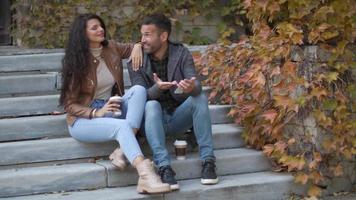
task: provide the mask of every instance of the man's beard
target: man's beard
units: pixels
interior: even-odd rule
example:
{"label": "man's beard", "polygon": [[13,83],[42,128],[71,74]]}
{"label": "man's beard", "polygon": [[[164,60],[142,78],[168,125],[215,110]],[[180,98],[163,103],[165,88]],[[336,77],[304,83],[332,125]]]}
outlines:
{"label": "man's beard", "polygon": [[155,46],[150,45],[150,46],[147,47],[149,48],[144,48],[144,52],[148,54],[153,54],[159,50],[162,46],[160,43],[159,45]]}

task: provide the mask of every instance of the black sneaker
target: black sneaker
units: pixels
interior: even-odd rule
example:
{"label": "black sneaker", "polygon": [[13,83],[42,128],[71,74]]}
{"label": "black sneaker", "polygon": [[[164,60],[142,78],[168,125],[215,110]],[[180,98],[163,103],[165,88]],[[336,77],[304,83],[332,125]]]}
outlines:
{"label": "black sneaker", "polygon": [[218,183],[218,178],[215,171],[216,167],[215,165],[215,161],[212,159],[206,159],[202,164],[202,172],[201,183],[205,185],[210,185]]}
{"label": "black sneaker", "polygon": [[167,165],[165,166],[161,166],[158,171],[159,176],[160,175],[162,183],[168,183],[170,185],[170,189],[173,190],[178,190],[179,188],[179,186],[174,176],[176,175],[171,166]]}

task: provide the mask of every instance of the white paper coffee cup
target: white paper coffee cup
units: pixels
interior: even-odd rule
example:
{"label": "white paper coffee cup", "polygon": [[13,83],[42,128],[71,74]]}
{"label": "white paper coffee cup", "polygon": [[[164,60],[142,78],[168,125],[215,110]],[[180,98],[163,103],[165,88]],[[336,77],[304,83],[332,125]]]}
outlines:
{"label": "white paper coffee cup", "polygon": [[[122,101],[122,97],[120,96],[113,96],[109,98],[109,101],[113,101],[118,103],[119,105]],[[121,116],[122,113],[121,110],[120,111],[113,112],[113,115],[116,116]],[[121,107],[119,108],[121,109]]]}
{"label": "white paper coffee cup", "polygon": [[183,140],[177,140],[174,142],[176,158],[178,160],[185,160],[186,158],[186,152],[187,146],[187,142]]}

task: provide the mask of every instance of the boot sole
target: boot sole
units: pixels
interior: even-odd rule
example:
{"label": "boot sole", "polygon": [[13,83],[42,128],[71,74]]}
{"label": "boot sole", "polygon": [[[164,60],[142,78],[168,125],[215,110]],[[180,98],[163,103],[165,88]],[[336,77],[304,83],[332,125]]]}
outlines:
{"label": "boot sole", "polygon": [[149,189],[147,188],[137,187],[137,192],[141,194],[158,194],[171,192],[171,191],[170,187],[165,188],[161,189],[163,188],[149,188]]}
{"label": "boot sole", "polygon": [[217,184],[219,180],[218,179],[218,178],[214,179],[201,179],[201,184],[206,185],[210,185]]}
{"label": "boot sole", "polygon": [[174,190],[179,190],[179,185],[177,184],[173,184],[175,185],[170,185],[170,189],[173,191]]}

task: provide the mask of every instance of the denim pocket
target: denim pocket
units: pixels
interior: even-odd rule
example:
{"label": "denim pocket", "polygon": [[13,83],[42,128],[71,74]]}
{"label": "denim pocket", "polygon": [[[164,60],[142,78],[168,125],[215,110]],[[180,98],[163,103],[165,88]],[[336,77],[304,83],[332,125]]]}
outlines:
{"label": "denim pocket", "polygon": [[101,108],[105,105],[106,101],[102,99],[94,99],[90,106],[92,108],[100,109]]}

